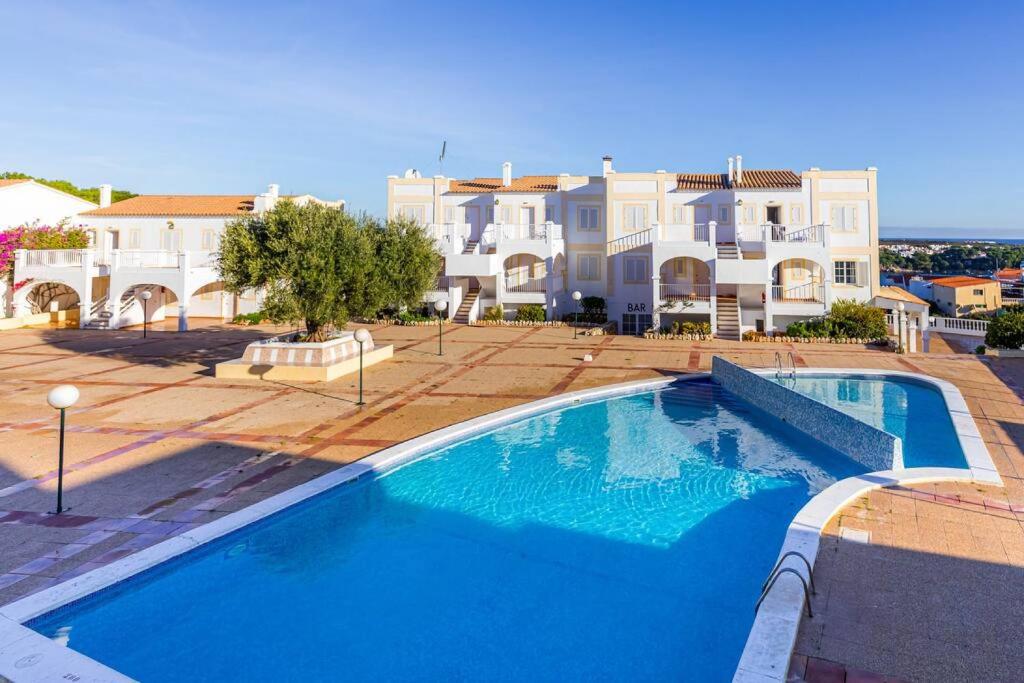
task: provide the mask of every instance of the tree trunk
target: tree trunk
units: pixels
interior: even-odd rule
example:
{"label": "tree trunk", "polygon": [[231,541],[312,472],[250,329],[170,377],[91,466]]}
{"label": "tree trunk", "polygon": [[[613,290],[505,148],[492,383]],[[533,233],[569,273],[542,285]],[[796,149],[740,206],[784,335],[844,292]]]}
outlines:
{"label": "tree trunk", "polygon": [[305,322],[307,333],[307,341],[318,343],[323,342],[327,340],[328,329],[319,321],[311,320],[307,319]]}

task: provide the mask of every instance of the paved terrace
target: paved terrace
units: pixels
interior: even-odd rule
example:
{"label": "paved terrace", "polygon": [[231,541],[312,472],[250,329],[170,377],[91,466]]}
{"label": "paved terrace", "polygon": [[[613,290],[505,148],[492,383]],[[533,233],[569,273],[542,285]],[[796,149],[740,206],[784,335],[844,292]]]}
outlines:
{"label": "paved terrace", "polygon": [[[883,680],[864,671],[915,680],[1019,680],[1024,654],[1016,643],[1024,581],[1024,409],[1021,404],[1024,370],[1021,362],[942,353],[901,358],[891,353],[849,346],[673,342],[607,336],[572,339],[571,329],[449,326],[444,332],[445,356],[437,356],[437,328],[374,328],[375,339],[396,345],[395,360],[367,370],[367,407],[357,408],[355,383],[346,379],[322,385],[216,381],[212,376],[213,363],[240,355],[245,344],[274,330],[211,325],[183,334],[156,331],[143,341],[139,331],[19,330],[0,333],[0,605],[63,581],[303,482],[397,442],[470,417],[561,392],[655,376],[708,370],[714,353],[748,366],[771,367],[776,349],[793,350],[799,366],[891,368],[926,373],[952,381],[961,389],[1007,485],[1005,489],[949,484],[880,491],[857,500],[832,521],[818,559],[815,619],[804,621],[792,672],[809,680]],[[74,381],[83,395],[70,414],[65,499],[71,510],[61,517],[48,516],[55,499],[56,415],[44,402],[51,385]]]}

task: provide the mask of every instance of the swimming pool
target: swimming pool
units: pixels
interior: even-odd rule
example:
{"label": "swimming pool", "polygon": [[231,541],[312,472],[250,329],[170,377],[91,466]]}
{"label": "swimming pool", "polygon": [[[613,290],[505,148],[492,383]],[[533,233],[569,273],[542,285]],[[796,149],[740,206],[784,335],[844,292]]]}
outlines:
{"label": "swimming pool", "polygon": [[813,495],[865,468],[740,402],[706,379],[545,412],[455,443],[388,472],[336,488],[31,622],[27,626],[140,680],[451,679],[561,679],[565,678],[723,680],[731,678],[753,620],[752,607],[793,517]]}
{"label": "swimming pool", "polygon": [[903,440],[904,467],[919,467],[930,466],[964,468],[967,464],[942,394],[934,388],[909,378],[868,376],[801,373],[794,378],[769,376],[774,380],[798,392],[838,409]]}

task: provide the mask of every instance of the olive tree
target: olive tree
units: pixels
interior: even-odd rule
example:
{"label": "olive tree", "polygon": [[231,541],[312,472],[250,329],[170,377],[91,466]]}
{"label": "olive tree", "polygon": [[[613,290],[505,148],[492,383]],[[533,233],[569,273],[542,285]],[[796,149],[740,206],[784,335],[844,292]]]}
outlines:
{"label": "olive tree", "polygon": [[421,228],[401,219],[383,223],[365,214],[356,215],[312,202],[301,206],[287,200],[278,202],[272,210],[244,216],[227,224],[218,259],[219,272],[226,290],[235,293],[256,289],[264,291],[264,314],[275,323],[304,323],[307,341],[325,341],[335,328],[343,327],[353,317],[371,317],[385,306],[410,305],[420,300],[439,270],[440,257],[431,241]]}

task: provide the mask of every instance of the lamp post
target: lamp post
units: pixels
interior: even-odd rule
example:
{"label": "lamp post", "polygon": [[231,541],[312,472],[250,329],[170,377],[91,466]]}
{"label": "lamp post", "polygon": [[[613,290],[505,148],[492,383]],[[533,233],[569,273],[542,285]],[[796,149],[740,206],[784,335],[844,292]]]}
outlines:
{"label": "lamp post", "polygon": [[365,342],[369,341],[371,337],[369,331],[364,328],[360,328],[355,331],[354,336],[359,345],[359,397],[357,405],[364,405],[363,394],[363,360],[364,346]]}
{"label": "lamp post", "polygon": [[572,298],[575,302],[574,323],[574,340],[578,338],[578,323],[579,303],[582,297],[582,293],[577,290],[572,292]]}
{"label": "lamp post", "polygon": [[439,356],[443,355],[442,340],[442,329],[443,315],[448,306],[448,302],[444,300],[438,300],[433,304],[438,314],[439,332],[438,343],[439,341]]}
{"label": "lamp post", "polygon": [[139,295],[139,297],[142,301],[144,312],[144,321],[143,319],[144,333],[143,335],[145,339],[147,335],[148,307],[148,302],[152,296],[152,292],[148,290],[143,290]]}
{"label": "lamp post", "polygon": [[47,402],[51,407],[60,411],[59,452],[57,494],[57,501],[55,514],[59,514],[63,511],[62,502],[63,469],[64,459],[65,411],[79,399],[79,390],[74,385],[60,385],[51,390],[47,396]]}

